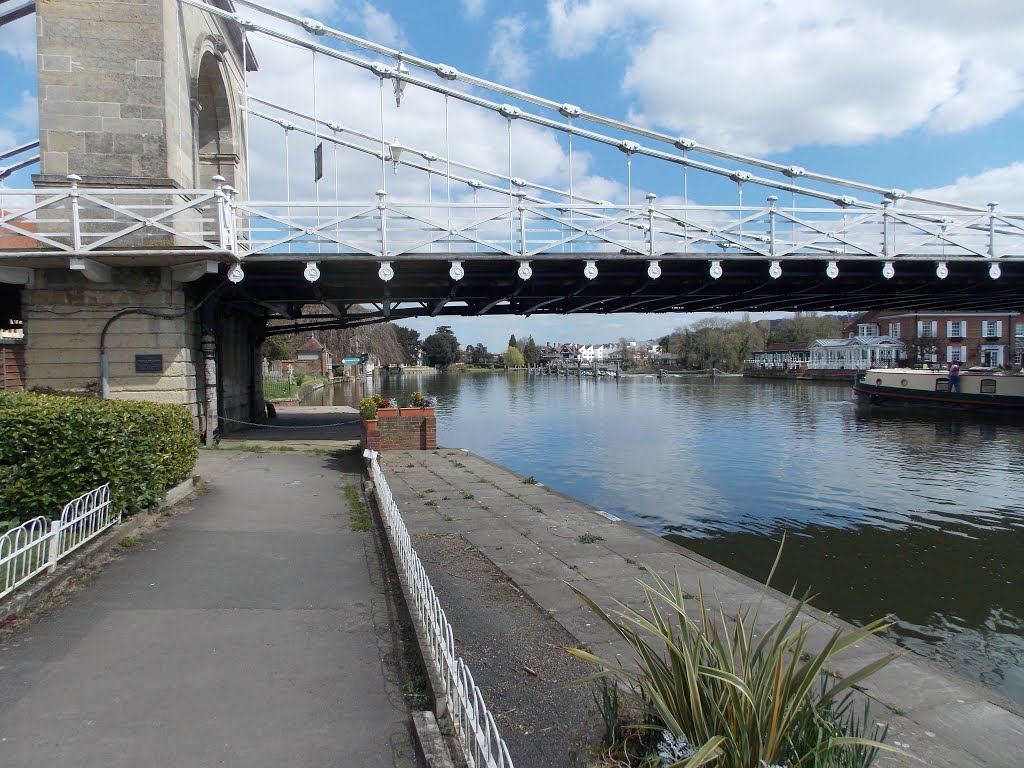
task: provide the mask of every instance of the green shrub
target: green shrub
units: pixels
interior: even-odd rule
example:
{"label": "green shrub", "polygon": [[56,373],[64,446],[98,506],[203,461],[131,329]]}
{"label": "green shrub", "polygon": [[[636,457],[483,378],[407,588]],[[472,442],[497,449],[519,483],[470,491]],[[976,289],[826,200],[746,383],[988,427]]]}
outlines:
{"label": "green shrub", "polygon": [[808,648],[810,628],[799,619],[806,600],[791,600],[780,618],[766,627],[759,622],[760,603],[751,616],[744,610],[730,620],[721,611],[713,612],[700,589],[694,619],[687,610],[687,597],[677,576],[671,585],[649,570],[654,585],[641,582],[648,596],[643,614],[620,603],[617,620],[572,586],[583,602],[630,646],[635,654],[633,665],[597,656],[580,648],[564,648],[568,652],[601,668],[591,679],[613,678],[621,683],[639,721],[632,726],[633,745],[622,730],[605,727],[623,741],[618,748],[641,758],[626,765],[649,765],[652,747],[661,751],[664,765],[692,768],[708,763],[716,768],[752,768],[777,765],[822,768],[864,768],[871,765],[879,749],[898,751],[882,743],[886,730],[869,727],[870,718],[855,711],[847,695],[854,686],[889,662],[895,654],[886,655],[841,678],[832,677],[826,665],[838,654],[888,626],[881,620],[853,630],[837,629],[820,650]]}
{"label": "green shrub", "polygon": [[11,517],[25,520],[38,515],[58,515],[65,502],[109,481],[114,509],[130,511],[148,506],[162,497],[166,488],[188,478],[198,457],[198,445],[191,414],[181,405],[57,396],[34,393],[0,394],[0,520]]}

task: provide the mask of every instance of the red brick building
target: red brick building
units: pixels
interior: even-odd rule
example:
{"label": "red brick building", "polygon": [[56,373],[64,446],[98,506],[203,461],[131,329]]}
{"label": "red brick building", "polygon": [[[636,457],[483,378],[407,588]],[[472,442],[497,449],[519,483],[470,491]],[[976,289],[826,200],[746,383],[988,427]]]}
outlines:
{"label": "red brick building", "polygon": [[890,335],[906,343],[907,363],[912,364],[932,363],[943,364],[955,361],[970,366],[1021,367],[1024,348],[1024,314],[984,312],[919,312],[895,310],[885,310],[863,313],[853,318],[843,329],[843,337]]}

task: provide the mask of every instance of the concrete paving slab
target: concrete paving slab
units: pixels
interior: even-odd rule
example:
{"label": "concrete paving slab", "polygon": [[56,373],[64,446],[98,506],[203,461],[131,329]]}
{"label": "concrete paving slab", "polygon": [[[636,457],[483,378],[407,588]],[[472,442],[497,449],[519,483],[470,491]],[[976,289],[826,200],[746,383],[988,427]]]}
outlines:
{"label": "concrete paving slab", "polygon": [[458,652],[467,663],[509,749],[515,764],[532,768],[561,768],[584,765],[583,746],[593,740],[591,702],[565,685],[590,673],[589,667],[560,649],[574,642],[572,635],[540,610],[507,580],[506,576],[459,534],[431,535],[415,533],[412,540],[452,625]]}
{"label": "concrete paving slab", "polygon": [[972,755],[980,765],[1021,765],[1024,758],[1024,722],[1018,717],[987,701],[980,702],[952,703],[934,709],[914,712],[913,720],[930,731],[939,734],[957,733],[956,746]]}

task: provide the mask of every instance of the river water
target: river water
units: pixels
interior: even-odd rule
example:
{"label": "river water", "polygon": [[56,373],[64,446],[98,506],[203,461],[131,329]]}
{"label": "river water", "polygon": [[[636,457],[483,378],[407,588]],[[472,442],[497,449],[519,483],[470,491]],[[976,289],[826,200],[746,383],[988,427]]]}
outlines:
{"label": "river water", "polygon": [[[774,586],[788,592],[795,584],[816,594],[813,604],[857,624],[888,615],[895,621],[890,639],[1024,703],[1024,485],[1024,424],[1011,421],[939,414],[875,414],[854,405],[849,385],[730,378],[624,377],[619,380],[495,374],[426,374],[380,377],[376,385],[386,397],[421,391],[436,399],[439,444],[466,449],[677,542],[728,567],[763,582],[785,532],[787,539]],[[355,404],[352,382],[324,392],[328,402]]]}

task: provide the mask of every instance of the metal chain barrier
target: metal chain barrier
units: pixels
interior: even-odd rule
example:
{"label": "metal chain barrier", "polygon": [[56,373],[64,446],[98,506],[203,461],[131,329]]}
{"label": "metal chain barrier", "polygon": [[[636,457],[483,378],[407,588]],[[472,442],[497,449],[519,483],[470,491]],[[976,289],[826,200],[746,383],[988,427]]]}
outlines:
{"label": "metal chain barrier", "polygon": [[364,456],[369,459],[371,474],[382,515],[386,521],[399,568],[413,593],[416,610],[426,631],[432,658],[444,686],[448,710],[467,760],[472,768],[514,768],[506,744],[499,734],[494,718],[487,708],[482,694],[463,659],[456,654],[453,632],[418,555],[413,547],[410,537],[374,451],[365,451]]}
{"label": "metal chain barrier", "polygon": [[359,422],[360,418],[356,417],[347,421],[330,423],[331,424],[299,425],[278,425],[266,423],[262,423],[233,419],[221,415],[218,420],[250,426],[273,429],[317,429],[351,425]]}

